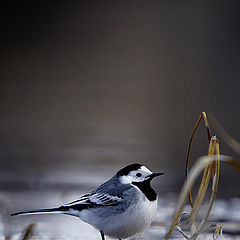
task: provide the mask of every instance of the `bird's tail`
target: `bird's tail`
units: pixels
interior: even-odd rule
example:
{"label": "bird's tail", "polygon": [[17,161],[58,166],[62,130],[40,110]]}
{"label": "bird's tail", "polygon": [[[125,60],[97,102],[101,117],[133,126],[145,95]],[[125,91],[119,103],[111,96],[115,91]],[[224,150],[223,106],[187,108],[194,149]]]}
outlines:
{"label": "bird's tail", "polygon": [[38,214],[49,214],[54,213],[54,214],[58,213],[62,213],[63,211],[62,207],[57,207],[59,208],[42,209],[35,210],[31,211],[18,212],[11,214],[11,216],[22,215]]}

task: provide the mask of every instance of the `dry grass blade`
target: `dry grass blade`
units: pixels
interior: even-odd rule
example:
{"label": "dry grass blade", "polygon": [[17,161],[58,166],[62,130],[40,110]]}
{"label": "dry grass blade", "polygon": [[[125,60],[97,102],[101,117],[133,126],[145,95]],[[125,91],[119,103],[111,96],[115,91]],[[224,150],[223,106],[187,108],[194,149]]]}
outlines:
{"label": "dry grass blade", "polygon": [[[204,171],[200,186],[198,191],[197,196],[194,202],[190,216],[190,221],[193,222],[195,221],[201,206],[203,201],[206,194],[207,188],[208,188],[211,175],[211,171],[213,166],[214,161],[205,168]],[[217,145],[219,146],[217,139],[214,137],[212,137],[209,144],[208,156],[212,156],[216,154],[219,155],[219,153],[217,150]],[[218,175],[219,177],[219,172],[215,170],[215,176]]]}
{"label": "dry grass blade", "polygon": [[[219,180],[220,160],[220,150],[218,140],[214,137],[213,137],[209,145],[209,152],[208,156],[212,156],[216,153],[216,160],[209,164],[209,166],[203,170],[205,171],[207,169],[209,173],[211,173],[211,166],[215,163],[216,163],[216,167],[215,172],[213,176],[213,181],[211,198],[210,199],[206,213],[201,222],[198,226],[198,228],[195,232],[190,239],[196,239],[200,233],[201,234],[206,229],[208,229],[208,224],[209,226],[208,219],[214,202],[216,197],[218,186]],[[205,192],[203,194],[203,198],[205,196],[209,181],[204,184],[207,184],[203,187]],[[195,201],[197,206],[197,208],[198,212],[203,202],[199,202]],[[195,214],[195,219],[191,219],[192,223],[196,221],[197,212],[196,216]],[[193,207],[191,214],[189,215],[192,216],[194,209]],[[210,178],[210,174],[209,175]]]}
{"label": "dry grass blade", "polygon": [[30,238],[32,235],[34,231],[35,225],[35,223],[30,223],[32,224],[29,224],[27,228],[26,228],[22,237],[21,236],[21,240],[26,240],[30,239]]}
{"label": "dry grass blade", "polygon": [[[215,144],[216,144],[214,148],[215,149],[217,158],[216,159],[216,171],[214,176],[213,177],[213,181],[212,192],[210,200],[208,209],[206,214],[202,221],[201,225],[202,225],[207,221],[211,211],[213,204],[215,200],[218,188],[219,179],[220,167],[220,151],[219,144],[216,138]],[[229,159],[228,160],[229,163],[233,160]]]}
{"label": "dry grass blade", "polygon": [[[194,202],[194,205],[193,202],[191,192],[192,184],[194,184],[190,182],[188,190],[188,196],[190,204],[193,208],[189,218],[189,220],[192,224],[192,226],[196,226],[195,225],[194,223],[198,213],[207,190],[208,185],[210,180],[211,172],[211,170],[214,166],[214,164],[210,164],[212,165],[206,166],[198,192],[197,196]],[[189,164],[190,154],[191,148],[196,131],[202,119],[204,119],[205,126],[207,130],[208,139],[209,143],[209,149],[208,153],[209,155],[213,155],[215,153],[214,149],[215,143],[215,139],[212,139],[209,125],[206,114],[205,112],[202,112],[199,117],[193,129],[188,148],[186,160],[186,165],[185,169],[186,177],[186,181],[188,178]],[[171,227],[169,232],[166,236],[166,237],[170,236],[171,232],[174,228],[178,220],[181,213],[183,207],[186,201],[186,197],[184,191],[182,197],[180,193],[180,195],[179,199],[181,199],[178,206],[179,206],[176,210],[174,219],[173,219]],[[197,232],[193,229],[192,230],[193,232]]]}
{"label": "dry grass blade", "polygon": [[220,234],[221,237],[222,233],[222,229],[223,231],[222,225],[219,225],[215,231],[213,235],[213,239],[216,240]]}
{"label": "dry grass blade", "polygon": [[225,143],[237,153],[240,154],[240,143],[231,136],[222,126],[212,114],[209,115],[214,128],[219,134]]}
{"label": "dry grass blade", "polygon": [[[187,152],[186,162],[185,171],[186,178],[188,177],[189,165],[190,154],[193,140],[194,137],[197,129],[202,119],[204,119],[205,126],[207,131],[208,141],[210,142],[211,137],[211,133],[209,125],[206,114],[205,112],[202,112],[197,120],[191,135]],[[192,199],[191,192],[189,192],[189,201],[191,206],[193,207],[193,203]]]}
{"label": "dry grass blade", "polygon": [[227,162],[231,160],[231,158],[226,156],[220,155],[221,156],[215,155],[211,156],[206,156],[199,158],[192,168],[189,174],[188,178],[185,182],[180,193],[178,202],[173,219],[172,218],[172,223],[170,227],[168,232],[165,237],[166,240],[169,239],[170,236],[175,226],[178,221],[179,217],[181,217],[181,213],[184,205],[187,199],[188,193],[191,189],[195,182],[198,177],[205,168],[214,161],[219,160],[217,161],[222,161]]}
{"label": "dry grass blade", "polygon": [[[212,114],[210,114],[210,118],[212,123],[213,123],[213,126],[215,129],[219,134],[225,143],[237,153],[240,154],[240,142],[239,142],[232,137],[222,126]],[[228,163],[239,170],[240,170],[240,164],[237,162],[233,160],[234,161],[232,161]]]}
{"label": "dry grass blade", "polygon": [[232,159],[232,160],[227,163],[231,165],[240,171],[240,163]]}
{"label": "dry grass blade", "polygon": [[[186,239],[193,240],[197,239],[199,235],[207,230],[220,227],[215,223],[209,223],[208,220],[213,204],[215,200],[218,188],[219,178],[220,165],[220,161],[224,161],[231,165],[240,170],[240,164],[234,160],[229,157],[224,156],[220,154],[220,149],[218,140],[215,136],[211,136],[210,129],[207,118],[206,113],[202,112],[195,125],[191,136],[188,148],[186,162],[186,180],[183,186],[179,196],[178,204],[176,208],[175,213],[170,227],[164,239],[169,239],[172,232],[175,227],[176,226],[179,231]],[[198,159],[198,160],[191,169],[189,173],[189,161],[191,148],[194,137],[199,124],[202,119],[204,119],[205,125],[207,131],[209,143],[208,155]],[[189,196],[189,201],[192,208],[191,212],[188,214],[188,222],[191,229],[189,234],[185,233],[180,226],[180,222],[182,219],[183,214],[182,211],[187,199]],[[209,201],[207,210],[201,222],[197,222],[197,218],[208,188],[211,178],[212,174],[212,189],[211,196]],[[203,173],[200,185],[194,203],[193,202],[191,194],[191,190],[196,180],[203,170]],[[240,150],[240,143],[239,148]]]}

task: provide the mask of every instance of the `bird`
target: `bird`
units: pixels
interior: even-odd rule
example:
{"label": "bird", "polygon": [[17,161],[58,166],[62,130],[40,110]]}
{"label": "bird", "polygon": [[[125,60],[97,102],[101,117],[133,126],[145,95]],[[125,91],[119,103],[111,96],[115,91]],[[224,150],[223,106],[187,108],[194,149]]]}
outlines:
{"label": "bird", "polygon": [[84,195],[77,200],[71,202],[60,206],[60,207],[13,213],[12,216],[20,215],[58,213],[75,216],[96,228],[100,233],[102,240],[105,240],[105,236],[120,240],[132,237],[143,232],[151,223],[154,219],[157,212],[157,204],[158,196],[150,184],[152,179],[163,174],[150,171],[146,166],[138,163],[133,163],[122,168],[107,181],[100,185],[96,190]]}

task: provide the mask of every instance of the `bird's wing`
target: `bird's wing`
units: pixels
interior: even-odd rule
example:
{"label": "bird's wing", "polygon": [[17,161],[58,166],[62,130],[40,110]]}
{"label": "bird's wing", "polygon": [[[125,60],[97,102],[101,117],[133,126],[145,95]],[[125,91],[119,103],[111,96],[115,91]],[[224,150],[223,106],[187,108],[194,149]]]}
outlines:
{"label": "bird's wing", "polygon": [[109,194],[103,193],[91,192],[93,193],[83,195],[80,199],[77,200],[64,205],[64,208],[75,209],[79,209],[79,210],[91,207],[104,206],[112,206],[118,204],[122,201],[123,201],[123,197],[119,196],[113,196]]}
{"label": "bird's wing", "polygon": [[101,193],[95,192],[97,193],[94,193],[89,196],[89,200],[95,205],[102,206],[107,206],[116,205],[123,201],[123,197],[119,195],[117,196],[112,195],[105,193]]}
{"label": "bird's wing", "polygon": [[62,205],[65,207],[70,207],[76,205],[88,205],[92,203],[89,201],[89,196],[93,193],[88,193],[90,194],[86,194],[82,196],[78,199],[69,203]]}

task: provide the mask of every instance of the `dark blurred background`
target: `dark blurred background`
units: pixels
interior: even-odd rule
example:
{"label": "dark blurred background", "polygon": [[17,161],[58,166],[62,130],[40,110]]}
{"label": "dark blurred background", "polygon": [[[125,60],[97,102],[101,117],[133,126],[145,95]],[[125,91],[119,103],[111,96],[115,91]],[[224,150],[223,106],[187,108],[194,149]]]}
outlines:
{"label": "dark blurred background", "polygon": [[[37,183],[42,179],[57,174],[63,183],[68,182],[73,175],[84,171],[90,174],[96,169],[96,177],[104,171],[109,171],[105,176],[110,177],[114,171],[128,163],[137,162],[145,164],[151,169],[166,172],[164,186],[183,183],[175,179],[183,178],[186,152],[191,131],[201,111],[211,112],[234,138],[240,139],[239,83],[240,71],[240,1],[165,1],[27,1],[9,2],[2,7],[1,20],[0,60],[1,66],[0,111],[0,165],[1,187],[3,191],[20,186],[24,187],[29,182]],[[238,172],[224,165],[221,173],[222,177],[220,189],[227,185],[225,195],[240,196],[239,187],[236,181],[240,180]],[[207,152],[207,139],[205,129],[201,125],[193,147],[192,161]],[[221,142],[222,153],[240,159],[225,143]]]}

